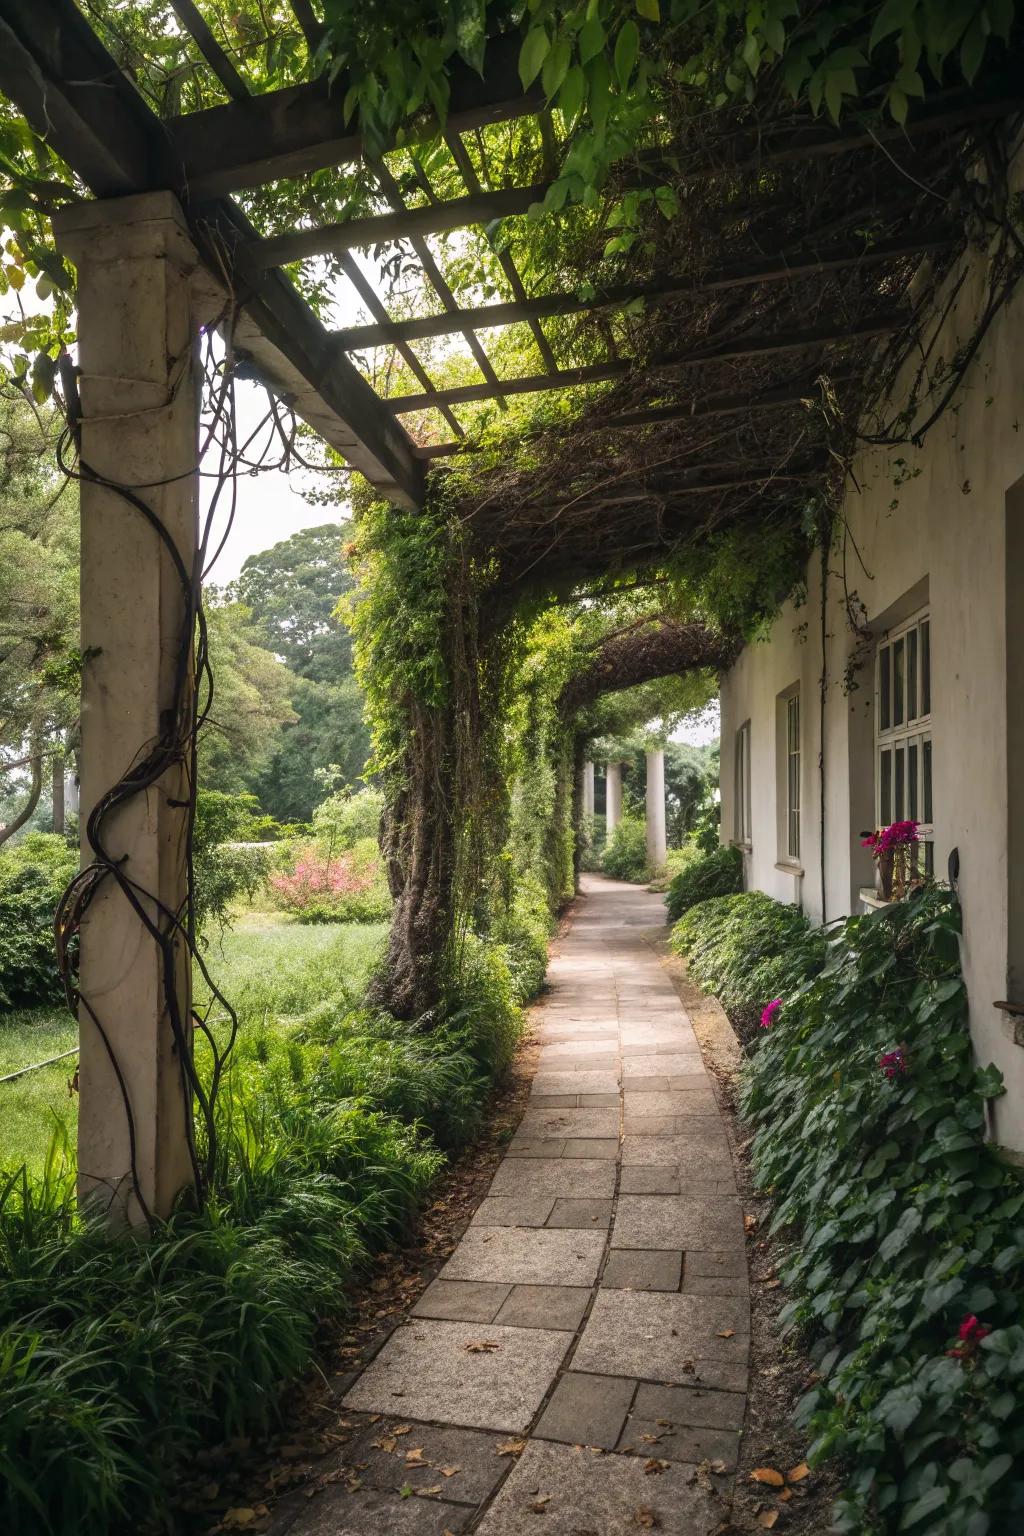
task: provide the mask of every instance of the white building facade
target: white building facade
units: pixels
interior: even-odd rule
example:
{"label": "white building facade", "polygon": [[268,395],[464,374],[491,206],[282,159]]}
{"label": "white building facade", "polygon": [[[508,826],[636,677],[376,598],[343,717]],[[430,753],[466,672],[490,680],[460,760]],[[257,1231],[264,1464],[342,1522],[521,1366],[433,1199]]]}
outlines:
{"label": "white building facade", "polygon": [[[997,314],[954,400],[918,447],[865,451],[856,458],[843,510],[846,527],[824,570],[818,555],[808,565],[806,601],[786,604],[766,641],[749,644],[722,680],[722,836],[743,848],[746,886],[800,905],[814,923],[865,909],[874,881],[874,861],[861,844],[862,833],[901,818],[918,820],[929,866],[942,881],[957,862],[972,1037],[978,1061],[999,1066],[1008,1091],[994,1106],[993,1135],[1004,1147],[1024,1151],[1024,1020],[997,1003],[1024,1004],[1024,290]],[[948,361],[973,332],[986,284],[988,258],[976,252],[965,259],[966,279],[953,298],[954,273],[943,294],[953,302],[930,355]]]}

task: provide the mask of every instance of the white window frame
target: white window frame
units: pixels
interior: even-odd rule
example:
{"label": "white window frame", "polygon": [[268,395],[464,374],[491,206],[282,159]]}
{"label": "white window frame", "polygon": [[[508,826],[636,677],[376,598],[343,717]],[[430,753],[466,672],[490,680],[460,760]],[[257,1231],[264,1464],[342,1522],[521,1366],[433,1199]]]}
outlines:
{"label": "white window frame", "polygon": [[920,840],[918,862],[929,876],[934,872],[934,762],[932,716],[934,681],[931,663],[931,612],[926,606],[888,631],[875,650],[874,761],[875,821],[879,827],[901,820],[917,820]]}
{"label": "white window frame", "polygon": [[734,748],[734,841],[743,848],[750,848],[752,844],[751,809],[751,753],[750,720],[748,719],[736,730]]}
{"label": "white window frame", "polygon": [[783,858],[798,865],[801,857],[801,786],[802,740],[801,703],[800,689],[798,684],[782,699],[783,715],[783,731],[781,741],[784,771],[782,777],[785,790],[785,817],[783,847]]}

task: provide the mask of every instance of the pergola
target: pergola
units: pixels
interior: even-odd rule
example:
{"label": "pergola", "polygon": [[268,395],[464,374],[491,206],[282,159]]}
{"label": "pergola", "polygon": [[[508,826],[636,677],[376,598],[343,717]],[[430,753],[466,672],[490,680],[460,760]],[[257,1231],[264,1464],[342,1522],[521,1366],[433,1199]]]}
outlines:
{"label": "pergola", "polygon": [[[1012,92],[944,92],[912,113],[906,127],[841,126],[792,110],[761,124],[728,112],[688,144],[651,147],[623,171],[623,186],[672,182],[692,194],[711,233],[695,258],[668,241],[657,272],[597,287],[531,294],[507,248],[497,255],[511,299],[469,304],[451,286],[429,241],[435,234],[523,216],[544,197],[551,175],[522,186],[487,185],[467,144],[479,127],[531,115],[551,140],[544,100],[519,86],[517,37],[495,39],[482,77],[461,64],[453,70],[447,121],[415,125],[424,140],[441,132],[466,192],[440,201],[423,173],[425,201],[413,207],[383,157],[372,161],[382,212],[261,237],[231,195],[362,159],[365,147],[342,113],[347,81],[319,78],[256,95],[191,0],[171,4],[225,100],[187,115],[159,119],[72,0],[0,0],[0,86],[92,194],[53,216],[58,247],[78,267],[83,653],[81,818],[95,832],[98,807],[108,821],[101,860],[110,876],[93,884],[81,921],[80,1180],[137,1219],[146,1210],[163,1213],[192,1174],[188,951],[180,917],[187,907],[186,811],[194,789],[189,754],[169,751],[161,768],[113,797],[182,707],[181,636],[198,583],[198,333],[230,316],[232,354],[386,497],[408,508],[421,504],[428,464],[469,452],[460,405],[602,384],[582,424],[594,441],[654,443],[609,472],[614,446],[568,476],[540,475],[515,507],[515,538],[509,532],[512,489],[489,496],[475,515],[487,536],[507,535],[508,582],[648,558],[713,521],[768,515],[830,470],[825,438],[806,431],[805,399],[827,375],[839,410],[857,413],[867,360],[915,323],[909,284],[923,257],[943,265],[965,239],[943,206],[963,134],[1019,108]],[[560,364],[545,321],[621,313],[643,301],[645,344],[583,365]],[[395,319],[351,253],[399,242],[411,247],[436,302],[432,314]],[[331,334],[282,268],[322,253],[336,257],[371,320]],[[481,333],[525,323],[544,366],[520,378],[498,377]],[[448,388],[432,379],[414,343],[461,335],[481,378]],[[351,358],[374,346],[393,346],[420,385],[416,392],[381,398]],[[419,444],[402,420],[427,409],[448,424],[449,436]],[[322,28],[308,0],[291,1],[313,59]],[[852,184],[873,189],[873,229],[865,236],[862,205],[848,205],[844,166]],[[722,211],[739,198],[750,211],[741,233]],[[937,196],[907,196],[910,176]],[[702,452],[709,421],[722,428]]]}

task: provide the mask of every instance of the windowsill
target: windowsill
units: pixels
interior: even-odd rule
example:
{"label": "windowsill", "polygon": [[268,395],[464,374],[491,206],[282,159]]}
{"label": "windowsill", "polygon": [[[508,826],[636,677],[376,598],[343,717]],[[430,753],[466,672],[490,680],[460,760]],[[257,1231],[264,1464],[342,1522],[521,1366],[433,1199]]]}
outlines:
{"label": "windowsill", "polygon": [[775,870],[800,878],[804,877],[805,871],[798,861],[778,860],[775,865]]}
{"label": "windowsill", "polygon": [[731,838],[729,845],[740,850],[740,851],[748,854],[752,852],[752,842],[742,842]]}
{"label": "windowsill", "polygon": [[873,886],[869,888],[860,888],[858,895],[860,900],[864,905],[877,910],[883,909],[896,903],[891,899],[887,900],[879,896]]}

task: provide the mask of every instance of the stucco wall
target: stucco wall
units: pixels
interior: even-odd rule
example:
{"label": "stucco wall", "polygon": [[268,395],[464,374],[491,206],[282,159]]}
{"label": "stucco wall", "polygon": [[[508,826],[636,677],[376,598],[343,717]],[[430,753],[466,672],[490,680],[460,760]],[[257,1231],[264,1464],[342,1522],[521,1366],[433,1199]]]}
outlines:
{"label": "stucco wall", "polygon": [[[846,543],[846,581],[863,602],[873,637],[927,601],[932,617],[932,712],[936,874],[944,877],[950,849],[958,848],[965,929],[964,956],[973,1038],[979,1060],[998,1064],[1008,1088],[995,1110],[995,1138],[1024,1150],[1024,1048],[1014,1044],[993,1001],[1011,996],[1007,952],[1024,953],[1020,934],[1008,935],[1008,796],[1018,817],[1024,798],[1024,768],[1019,751],[1008,757],[1007,713],[1024,712],[1018,607],[1024,605],[1024,538],[1010,538],[1011,568],[1007,569],[1007,519],[1024,515],[1024,294],[1019,293],[996,319],[954,403],[918,448],[863,452],[854,465],[856,489],[846,496],[845,516],[860,556]],[[860,670],[855,691],[845,692],[842,675],[856,643],[844,611],[841,555],[830,557],[825,632],[825,876],[821,870],[819,766],[822,653],[819,561],[811,561],[805,605],[786,604],[767,642],[748,646],[722,683],[722,835],[731,836],[733,824],[733,741],[736,728],[751,720],[752,840],[745,858],[748,884],[802,905],[814,920],[853,911],[859,886],[871,884],[872,867],[857,834],[873,823],[873,666]],[[799,678],[802,697],[802,879],[777,869],[776,697]],[[934,355],[949,358],[971,326],[985,279],[984,259],[975,255]],[[1007,659],[1007,602],[1011,618],[1010,666]],[[1015,925],[1023,902],[1014,901]]]}

